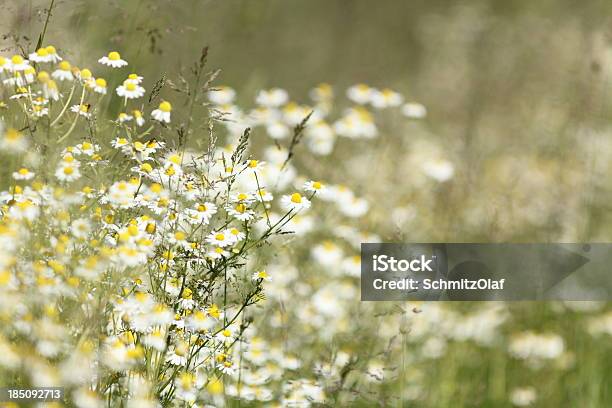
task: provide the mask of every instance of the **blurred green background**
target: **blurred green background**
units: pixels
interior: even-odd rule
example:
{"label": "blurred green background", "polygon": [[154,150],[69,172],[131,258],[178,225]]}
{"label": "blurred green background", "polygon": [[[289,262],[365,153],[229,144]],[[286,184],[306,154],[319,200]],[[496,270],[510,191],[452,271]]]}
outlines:
{"label": "blurred green background", "polygon": [[[45,42],[71,45],[62,50],[73,62],[89,61],[117,48],[132,64],[132,68],[151,81],[192,64],[205,44],[211,47],[209,68],[222,68],[217,84],[227,84],[239,90],[238,103],[251,103],[255,90],[273,86],[285,87],[297,101],[305,101],[307,91],[319,82],[330,82],[338,92],[357,82],[391,88],[429,107],[426,125],[418,127],[387,127],[377,154],[369,156],[369,164],[386,160],[396,165],[375,168],[383,182],[362,190],[371,199],[392,195],[374,208],[368,223],[389,236],[396,235],[384,221],[393,207],[411,202],[419,211],[436,212],[436,224],[419,225],[414,240],[549,241],[607,241],[612,234],[612,192],[608,184],[611,157],[609,80],[612,64],[610,21],[612,3],[604,1],[447,1],[279,0],[243,1],[167,0],[97,1],[57,0]],[[410,170],[400,166],[417,138],[433,141],[447,152],[457,171],[454,183],[424,189],[409,180]],[[41,29],[49,1],[4,1],[0,23],[5,48],[17,41],[25,48],[34,46]],[[360,150],[346,146],[348,154]]]}

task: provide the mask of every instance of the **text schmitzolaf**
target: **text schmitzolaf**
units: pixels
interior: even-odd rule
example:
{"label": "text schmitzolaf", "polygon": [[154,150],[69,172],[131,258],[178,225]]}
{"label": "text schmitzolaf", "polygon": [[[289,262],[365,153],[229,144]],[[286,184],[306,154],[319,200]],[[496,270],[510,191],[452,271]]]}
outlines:
{"label": "text schmitzolaf", "polygon": [[[487,278],[477,279],[467,279],[467,278],[456,280],[434,279],[426,278],[422,279],[406,278],[375,278],[372,283],[374,289],[379,290],[407,290],[411,291],[420,290],[504,290],[505,279],[496,280]],[[426,257],[424,254],[417,258],[407,259],[397,259],[393,256],[381,255],[373,255],[372,260],[373,272],[434,272],[435,259]]]}

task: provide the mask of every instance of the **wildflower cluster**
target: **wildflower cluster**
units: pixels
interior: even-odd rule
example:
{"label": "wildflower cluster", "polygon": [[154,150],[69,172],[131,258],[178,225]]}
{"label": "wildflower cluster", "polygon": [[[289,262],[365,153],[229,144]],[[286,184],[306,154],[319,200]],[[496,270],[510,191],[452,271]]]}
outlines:
{"label": "wildflower cluster", "polygon": [[[105,401],[137,400],[141,407],[215,400],[223,391],[223,378],[238,371],[232,350],[250,324],[242,316],[263,298],[263,283],[270,279],[257,256],[277,235],[286,234],[286,224],[309,210],[321,183],[309,180],[294,188],[297,173],[293,168],[279,187],[282,163],[259,161],[247,156],[249,133],[244,131],[235,147],[226,149],[211,144],[205,152],[194,151],[182,144],[172,149],[167,141],[167,125],[172,122],[172,104],[164,100],[153,110],[140,100],[146,93],[142,76],[131,74],[113,90],[123,110],[116,119],[105,123],[103,97],[112,98],[106,80],[86,68],[78,68],[60,57],[54,47],[47,46],[28,56],[0,57],[2,92],[8,102],[0,123],[0,152],[6,165],[3,180],[13,180],[0,195],[0,320],[0,368],[3,378],[24,379],[22,384],[65,387],[69,398],[80,407],[102,406]],[[113,51],[98,61],[114,70],[129,64]]]}

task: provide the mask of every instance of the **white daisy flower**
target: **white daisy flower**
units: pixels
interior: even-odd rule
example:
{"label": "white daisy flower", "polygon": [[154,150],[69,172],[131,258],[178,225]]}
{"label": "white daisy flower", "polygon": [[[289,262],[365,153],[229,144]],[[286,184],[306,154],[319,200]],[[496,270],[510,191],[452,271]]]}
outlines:
{"label": "white daisy flower", "polygon": [[235,98],[236,94],[235,90],[229,87],[225,86],[220,86],[208,92],[208,98],[213,104],[220,105],[227,105],[232,104]]}
{"label": "white daisy flower", "polygon": [[371,88],[367,85],[363,84],[357,84],[347,89],[347,97],[352,101],[358,104],[362,105],[366,104],[370,102],[375,89]]}
{"label": "white daisy flower", "polygon": [[137,126],[141,127],[142,126],[143,126],[145,122],[142,112],[139,110],[135,110],[131,112],[133,113],[132,114],[135,119]]}
{"label": "white daisy flower", "polygon": [[134,82],[132,83],[138,84],[142,83],[143,79],[143,77],[138,75],[134,73],[128,75],[127,81]]}
{"label": "white daisy flower", "polygon": [[103,78],[97,78],[93,84],[93,88],[94,92],[104,95],[107,93],[107,83],[105,79]]}
{"label": "white daisy flower", "polygon": [[145,89],[134,82],[126,80],[123,84],[116,89],[116,93],[120,96],[126,99],[134,99],[142,97],[145,93]]}
{"label": "white daisy flower", "polygon": [[[45,52],[42,53],[45,54],[46,52],[46,61],[43,62],[56,63],[61,62],[62,58],[57,54],[57,51],[55,47],[51,45],[48,46],[44,48]],[[37,53],[38,55],[38,50]]]}
{"label": "white daisy flower", "polygon": [[125,66],[129,65],[128,64],[127,62],[121,59],[121,55],[117,52],[113,51],[108,54],[108,55],[103,57],[98,60],[99,63],[115,68],[119,68]]}
{"label": "white daisy flower", "polygon": [[306,210],[311,207],[311,202],[307,198],[296,192],[290,195],[286,195],[281,198],[281,205],[285,210],[290,211],[295,211]]}
{"label": "white daisy flower", "polygon": [[120,123],[125,123],[131,121],[133,118],[133,116],[127,114],[127,113],[122,112],[120,113],[119,113],[117,121]]}
{"label": "white daisy flower", "polygon": [[206,241],[208,243],[222,248],[228,246],[232,245],[234,242],[232,236],[222,231],[217,232],[213,231],[207,236]]}
{"label": "white daisy flower", "polygon": [[152,118],[160,122],[170,123],[170,119],[172,108],[171,104],[166,101],[162,101],[159,105],[158,109],[153,110],[151,114]]}
{"label": "white daisy flower", "polygon": [[372,106],[378,109],[381,109],[391,107],[396,107],[402,104],[403,100],[403,96],[396,92],[389,89],[384,89],[381,91],[375,90],[372,95],[371,100]]}
{"label": "white daisy flower", "polygon": [[44,83],[43,88],[43,94],[46,98],[51,99],[55,101],[59,101],[60,95],[58,87],[55,81],[51,80],[49,80]]}
{"label": "white daisy flower", "polygon": [[324,184],[318,181],[314,181],[312,180],[304,183],[303,187],[304,191],[314,193],[322,192],[325,188]]}
{"label": "white daisy flower", "polygon": [[285,90],[278,88],[275,88],[267,90],[260,90],[256,97],[256,104],[267,107],[279,107],[287,103],[288,99],[288,94]]}
{"label": "white daisy flower", "polygon": [[276,140],[279,140],[287,138],[290,135],[291,131],[289,127],[280,121],[277,120],[270,123],[266,126],[266,131],[269,137]]}
{"label": "white daisy flower", "polygon": [[70,182],[78,179],[81,175],[79,169],[78,164],[72,163],[67,163],[63,162],[56,170],[55,175],[60,181],[65,182]]}
{"label": "white daisy flower", "polygon": [[233,227],[225,231],[231,236],[231,237],[234,242],[235,243],[240,241],[244,239],[246,235],[245,234],[245,233],[241,231],[234,227]]}
{"label": "white daisy flower", "polygon": [[48,52],[46,47],[42,47],[44,48],[39,48],[36,52],[30,53],[28,57],[29,59],[30,60],[39,63],[51,62],[51,59]]}
{"label": "white daisy flower", "polygon": [[0,73],[2,73],[5,69],[9,70],[8,69],[10,65],[9,61],[4,57],[2,56],[0,56]]}
{"label": "white daisy flower", "polygon": [[84,105],[73,105],[70,109],[70,111],[86,118],[90,118],[91,117],[91,113],[89,111],[91,106],[87,105],[83,104]]}
{"label": "white daisy flower", "polygon": [[24,59],[22,56],[18,55],[14,55],[10,60],[9,65],[9,70],[13,71],[14,72],[24,71],[30,67],[29,62],[29,61]]}
{"label": "white daisy flower", "polygon": [[35,175],[36,174],[30,171],[26,168],[22,168],[17,171],[12,173],[12,175],[15,180],[28,180],[32,179]]}
{"label": "white daisy flower", "polygon": [[264,270],[256,272],[255,271],[252,275],[252,280],[256,281],[258,280],[267,281],[271,281],[271,278],[269,274]]}
{"label": "white daisy flower", "polygon": [[210,250],[206,255],[207,258],[214,260],[219,259],[223,257],[228,257],[230,253],[222,248],[223,247],[217,247],[215,248]]}
{"label": "white daisy flower", "polygon": [[246,205],[242,203],[238,203],[235,207],[228,207],[226,210],[229,215],[241,221],[248,221],[254,218],[255,215],[254,211],[250,210]]}
{"label": "white daisy flower", "polygon": [[402,114],[409,118],[414,119],[421,119],[427,117],[427,110],[425,106],[419,103],[411,102],[412,103],[407,103],[402,106]]}
{"label": "white daisy flower", "polygon": [[265,189],[261,188],[253,193],[252,194],[257,197],[258,200],[264,202],[269,202],[273,200],[273,195]]}
{"label": "white daisy flower", "polygon": [[67,61],[62,61],[59,65],[57,70],[54,71],[51,76],[55,79],[59,81],[71,81],[75,79],[72,73],[72,68],[71,64]]}

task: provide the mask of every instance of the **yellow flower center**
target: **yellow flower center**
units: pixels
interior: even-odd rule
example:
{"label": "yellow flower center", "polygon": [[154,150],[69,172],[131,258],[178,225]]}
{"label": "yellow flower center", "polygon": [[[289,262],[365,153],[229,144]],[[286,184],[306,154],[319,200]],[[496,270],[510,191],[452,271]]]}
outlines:
{"label": "yellow flower center", "polygon": [[297,193],[295,193],[291,195],[291,201],[298,204],[302,202],[302,198],[301,194]]}
{"label": "yellow flower center", "polygon": [[46,48],[39,48],[36,52],[38,56],[43,57],[47,56],[48,54],[48,52]]}
{"label": "yellow flower center", "polygon": [[88,69],[84,68],[86,69],[81,70],[80,74],[82,79],[90,79],[92,76],[92,72]]}
{"label": "yellow flower center", "polygon": [[220,233],[219,233],[215,235],[215,239],[218,241],[223,241],[225,238],[224,234]]}
{"label": "yellow flower center", "polygon": [[108,53],[108,58],[113,61],[117,61],[121,59],[121,57],[119,53],[115,51]]}
{"label": "yellow flower center", "polygon": [[64,167],[63,172],[65,175],[69,175],[73,174],[74,170],[72,167],[68,166],[66,167]]}
{"label": "yellow flower center", "polygon": [[10,128],[6,131],[5,138],[11,141],[15,141],[20,139],[22,135],[18,130],[13,128]]}
{"label": "yellow flower center", "polygon": [[253,168],[257,167],[258,163],[258,161],[256,160],[251,160],[249,163],[249,167]]}
{"label": "yellow flower center", "polygon": [[95,82],[98,87],[106,88],[107,84],[106,80],[102,78],[97,78]]}
{"label": "yellow flower center", "polygon": [[44,83],[48,81],[50,77],[48,73],[46,71],[42,71],[38,73],[37,78],[41,83]]}
{"label": "yellow flower center", "polygon": [[171,104],[169,102],[165,101],[160,103],[159,108],[162,112],[171,112],[172,108]]}
{"label": "yellow flower center", "polygon": [[14,55],[11,59],[12,63],[15,64],[22,64],[24,61],[23,57],[22,57],[19,55]]}
{"label": "yellow flower center", "polygon": [[47,46],[45,49],[47,53],[52,55],[56,54],[56,49],[55,47],[50,45],[51,46]]}
{"label": "yellow flower center", "polygon": [[244,213],[246,210],[246,206],[243,204],[238,204],[235,209],[236,211],[240,213]]}
{"label": "yellow flower center", "polygon": [[318,190],[322,188],[322,183],[321,183],[317,181],[316,181],[312,183],[312,186],[313,188]]}
{"label": "yellow flower center", "polygon": [[197,209],[199,212],[203,212],[207,211],[207,207],[204,205],[199,205],[197,208]]}
{"label": "yellow flower center", "polygon": [[64,71],[70,71],[71,67],[70,63],[66,61],[62,61],[59,65],[59,68]]}
{"label": "yellow flower center", "polygon": [[133,82],[128,82],[125,87],[127,91],[132,91],[136,90],[136,84],[132,83]]}

